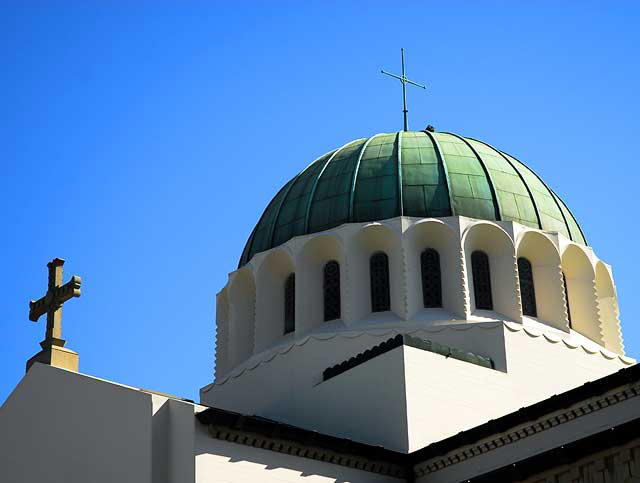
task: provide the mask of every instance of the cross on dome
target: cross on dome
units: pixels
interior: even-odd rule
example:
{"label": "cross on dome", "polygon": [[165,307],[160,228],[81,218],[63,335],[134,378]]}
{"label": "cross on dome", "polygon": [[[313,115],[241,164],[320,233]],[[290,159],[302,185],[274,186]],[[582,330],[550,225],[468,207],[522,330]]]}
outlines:
{"label": "cross on dome", "polygon": [[406,98],[406,85],[407,83],[421,88],[426,89],[426,86],[413,81],[407,78],[405,74],[404,52],[404,48],[401,48],[401,60],[402,72],[401,76],[396,75],[388,72],[384,70],[381,70],[381,73],[392,77],[401,81],[402,85],[403,97],[403,104],[404,126],[404,132],[408,131],[408,114]]}

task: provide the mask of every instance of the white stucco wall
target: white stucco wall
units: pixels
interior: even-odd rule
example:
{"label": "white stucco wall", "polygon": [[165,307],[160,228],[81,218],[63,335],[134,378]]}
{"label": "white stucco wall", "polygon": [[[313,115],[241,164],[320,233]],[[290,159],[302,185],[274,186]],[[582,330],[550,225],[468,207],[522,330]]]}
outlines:
{"label": "white stucco wall", "polygon": [[[596,433],[610,429],[640,416],[640,405],[635,397],[599,410],[568,421],[516,441],[477,455],[464,461],[446,467],[442,469],[417,478],[415,483],[446,483],[464,481],[510,464],[561,446]],[[569,408],[564,408],[560,410],[540,418],[539,421],[545,421],[550,417],[564,413]],[[475,444],[458,448],[448,454],[451,455],[475,446]],[[511,433],[537,422],[529,421],[522,425],[512,429]],[[491,435],[477,443],[488,442],[501,435]],[[581,402],[571,407],[581,407],[586,402]],[[559,466],[567,463],[558,461]]]}
{"label": "white stucco wall", "polygon": [[535,290],[535,299],[537,311],[537,319],[543,323],[562,331],[569,332],[563,285],[560,254],[554,242],[558,238],[542,232],[524,230],[518,234],[517,243],[517,257],[524,257],[531,263]]}
{"label": "white stucco wall", "polygon": [[204,410],[201,406],[47,365],[35,363],[0,409],[0,481],[9,483],[111,483],[115,482],[150,483],[184,483],[195,482],[194,436],[197,422],[194,412]]}
{"label": "white stucco wall", "polygon": [[[328,340],[321,337],[307,338],[282,348],[282,353],[275,351],[260,359],[253,360],[237,373],[233,373],[225,382],[203,389],[200,397],[204,404],[250,415],[254,414],[301,427],[374,444],[387,444],[394,448],[406,448],[406,408],[403,395],[402,358],[395,358],[388,353],[338,377],[322,382],[323,370],[388,339],[395,333],[387,330],[377,334],[367,333],[353,333],[347,336],[329,335]],[[380,384],[381,378],[386,378],[384,384]],[[363,404],[363,398],[370,404]]]}
{"label": "white stucco wall", "polygon": [[407,395],[407,419],[409,431],[409,451],[414,451],[433,443],[545,399],[552,395],[561,393],[587,382],[598,379],[627,366],[618,359],[608,359],[598,352],[590,353],[580,346],[569,347],[557,336],[553,343],[540,332],[522,329],[518,324],[512,324],[504,329],[505,345],[508,359],[506,372],[489,369],[410,347],[404,347]]}
{"label": "white stucco wall", "polygon": [[32,367],[0,409],[0,481],[18,483],[147,483],[152,481],[152,402],[149,394],[61,369],[37,363]]}
{"label": "white stucco wall", "polygon": [[394,478],[306,458],[302,458],[214,439],[208,433],[206,427],[197,421],[195,414],[207,408],[203,406],[45,365],[35,364],[0,409],[0,481],[10,483],[127,483],[291,482],[295,481],[355,483],[401,481]]}
{"label": "white stucco wall", "polygon": [[[513,222],[493,222],[461,217],[426,219],[400,217],[373,223],[349,223],[325,232],[296,237],[278,247],[255,255],[242,269],[230,275],[231,287],[239,272],[255,274],[257,300],[255,322],[256,343],[252,354],[227,365],[222,348],[215,382],[201,389],[202,403],[248,414],[256,414],[306,428],[374,444],[384,444],[397,451],[408,451],[614,371],[632,362],[624,357],[618,317],[616,293],[609,269],[598,259],[591,248],[574,243],[558,233],[533,229]],[[395,381],[398,365],[381,366],[375,371],[366,369],[380,363],[374,361],[320,385],[323,370],[365,351],[398,333],[405,333],[492,358],[498,371],[488,371],[456,361],[443,361],[430,354],[406,360],[405,387]],[[419,256],[426,247],[438,250],[442,272],[442,308],[424,309]],[[391,311],[371,313],[369,257],[380,250],[389,256]],[[328,322],[322,322],[322,265],[331,259],[340,262],[342,318]],[[475,304],[471,255],[476,249],[487,253],[490,265],[493,310],[477,310]],[[522,315],[517,257],[526,257],[532,264],[538,316]],[[283,280],[291,271],[296,273],[296,332],[282,335]],[[396,409],[406,405],[406,435],[397,435],[398,427],[378,418],[376,384],[388,390],[383,396],[397,422]],[[219,320],[221,343],[233,348],[244,341],[227,340],[227,321]],[[461,413],[442,422],[436,415],[450,407],[459,407]],[[471,386],[478,401],[487,401],[482,408],[466,402]],[[435,409],[425,416],[415,409],[426,405]],[[503,396],[492,402],[491,385]],[[567,275],[568,298],[564,289],[562,273]],[[336,412],[350,424],[336,423]],[[566,307],[571,306],[571,325]],[[243,302],[237,296],[230,304]]]}
{"label": "white stucco wall", "polygon": [[[624,354],[619,327],[615,286],[608,270],[600,268],[601,275],[596,281],[596,266],[604,266],[590,247],[579,245],[557,233],[533,229],[513,222],[493,222],[456,216],[436,219],[400,217],[373,223],[349,223],[324,232],[296,237],[277,247],[257,254],[239,270],[232,273],[218,300],[222,307],[217,316],[218,332],[216,378],[222,378],[246,361],[287,341],[301,338],[319,331],[339,331],[393,324],[401,330],[407,321],[420,321],[426,326],[447,323],[471,323],[500,319],[526,324],[522,312],[517,264],[517,257],[526,257],[532,264],[538,314],[535,320],[553,329],[569,332],[567,301],[561,274],[566,274],[573,329],[611,351]],[[426,248],[436,249],[440,256],[442,275],[442,309],[424,309],[420,268],[420,254]],[[390,312],[371,313],[369,262],[370,255],[380,251],[385,252],[389,258]],[[340,263],[342,313],[340,319],[327,323],[323,321],[322,266],[331,259]],[[492,290],[493,310],[476,310],[470,254],[480,249],[489,256]],[[283,334],[284,281],[287,275],[296,272],[296,333]]]}
{"label": "white stucco wall", "polygon": [[399,347],[313,387],[305,405],[307,415],[305,423],[337,436],[364,442],[406,452],[408,448],[407,405],[403,396],[406,392],[404,370],[403,348]]}
{"label": "white stucco wall", "polygon": [[152,483],[170,483],[195,482],[194,440],[197,423],[195,413],[205,409],[201,406],[155,394],[151,394],[153,406],[152,431]]}
{"label": "white stucco wall", "polygon": [[322,383],[322,371],[386,340],[398,332],[395,328],[319,334],[300,339],[253,358],[221,381],[202,390],[201,399],[205,404],[249,414],[255,414],[305,428],[405,452],[418,449],[428,444],[540,400],[616,371],[632,362],[628,359],[623,360],[589,340],[574,333],[567,334],[538,323],[535,328],[516,323],[492,322],[424,327],[418,322],[405,322],[405,333],[492,358],[496,365],[494,370],[417,349],[405,348],[405,359],[399,362],[392,351]]}
{"label": "white stucco wall", "polygon": [[205,427],[197,427],[195,442],[196,479],[197,483],[245,483],[249,482],[272,483],[297,482],[314,483],[389,483],[400,482],[405,480],[306,458],[301,458],[249,446],[232,443],[211,438],[207,433]]}

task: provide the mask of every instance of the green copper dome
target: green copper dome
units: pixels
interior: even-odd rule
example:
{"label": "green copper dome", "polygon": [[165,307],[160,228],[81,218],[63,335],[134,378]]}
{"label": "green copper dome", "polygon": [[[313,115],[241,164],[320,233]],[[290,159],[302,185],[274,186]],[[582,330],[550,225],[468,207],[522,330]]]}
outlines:
{"label": "green copper dome", "polygon": [[296,236],[323,231],[348,222],[378,221],[402,215],[412,217],[443,217],[457,215],[480,219],[513,221],[527,226],[560,233],[580,243],[586,244],[580,228],[564,202],[530,169],[513,157],[482,142],[450,133],[425,132],[378,134],[366,139],[358,139],[320,157],[287,183],[270,202],[250,236],[240,260],[241,267],[255,254],[279,245]]}

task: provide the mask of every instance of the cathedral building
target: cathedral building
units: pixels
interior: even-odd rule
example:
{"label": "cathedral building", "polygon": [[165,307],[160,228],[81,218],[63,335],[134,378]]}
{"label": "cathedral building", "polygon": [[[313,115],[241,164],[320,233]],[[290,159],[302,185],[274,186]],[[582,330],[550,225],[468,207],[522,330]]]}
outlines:
{"label": "cathedral building", "polygon": [[31,305],[33,318],[48,313],[48,335],[26,374],[0,411],[0,480],[10,482],[134,482],[138,483],[289,482],[407,482],[432,483],[481,482],[640,482],[640,369],[625,355],[612,270],[590,245],[568,206],[537,174],[515,157],[479,140],[428,128],[423,131],[386,133],[352,141],[316,159],[279,189],[258,220],[240,256],[238,266],[217,295],[215,377],[201,389],[199,403],[98,379],[77,372],[77,354],[66,348],[55,324],[57,307],[79,292],[80,279],[62,285],[61,261],[53,262],[48,295]]}

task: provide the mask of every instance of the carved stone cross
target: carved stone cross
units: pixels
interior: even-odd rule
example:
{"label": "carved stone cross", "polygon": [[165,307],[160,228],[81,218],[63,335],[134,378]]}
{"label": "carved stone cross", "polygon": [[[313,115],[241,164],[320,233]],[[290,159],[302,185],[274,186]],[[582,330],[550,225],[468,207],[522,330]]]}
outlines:
{"label": "carved stone cross", "polygon": [[[62,337],[62,305],[71,298],[80,296],[81,278],[77,276],[73,276],[70,281],[62,285],[64,259],[55,258],[47,265],[49,270],[48,283],[48,289],[45,295],[38,300],[29,302],[29,320],[36,322],[42,315],[47,314],[47,321],[45,338],[40,344],[43,350],[40,354],[36,355],[33,359],[38,361],[56,365],[52,353],[56,349],[60,348],[66,360],[73,353],[77,359],[77,354],[67,349],[63,349],[65,341]],[[28,368],[32,363],[30,359]]]}

